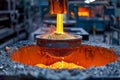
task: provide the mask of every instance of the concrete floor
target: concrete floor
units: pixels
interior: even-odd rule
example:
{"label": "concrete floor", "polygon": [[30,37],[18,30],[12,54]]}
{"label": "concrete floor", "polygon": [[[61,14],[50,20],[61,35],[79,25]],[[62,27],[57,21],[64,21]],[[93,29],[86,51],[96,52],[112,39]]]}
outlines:
{"label": "concrete floor", "polygon": [[[118,33],[117,32],[113,32],[113,34],[110,33],[112,32],[106,32],[105,34],[101,34],[91,35],[89,37],[89,41],[100,42],[102,42],[109,45],[120,45],[120,39],[119,42],[117,42],[115,41],[118,40]],[[113,39],[117,39],[115,40]]]}
{"label": "concrete floor", "polygon": [[103,34],[90,35],[89,37],[89,41],[100,42],[101,44],[101,42],[106,44],[110,44],[111,43],[110,40],[110,33],[107,33],[105,38]]}

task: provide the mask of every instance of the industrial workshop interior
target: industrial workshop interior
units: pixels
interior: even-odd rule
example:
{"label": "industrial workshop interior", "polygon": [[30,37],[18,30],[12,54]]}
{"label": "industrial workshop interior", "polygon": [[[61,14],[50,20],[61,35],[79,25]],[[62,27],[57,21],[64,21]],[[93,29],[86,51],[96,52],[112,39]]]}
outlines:
{"label": "industrial workshop interior", "polygon": [[120,0],[0,0],[0,80],[120,80]]}

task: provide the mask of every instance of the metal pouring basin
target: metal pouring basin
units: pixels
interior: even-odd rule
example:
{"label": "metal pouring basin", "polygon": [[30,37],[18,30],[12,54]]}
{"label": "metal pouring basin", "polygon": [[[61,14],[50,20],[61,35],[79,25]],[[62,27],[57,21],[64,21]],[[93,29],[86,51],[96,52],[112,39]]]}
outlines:
{"label": "metal pouring basin", "polygon": [[77,47],[81,45],[82,37],[83,36],[78,36],[74,35],[75,38],[73,39],[66,39],[56,40],[52,39],[42,38],[39,34],[37,37],[36,35],[36,39],[37,45],[39,45],[41,47],[42,51],[44,51],[48,53],[49,55],[58,57],[62,57],[66,56],[70,54],[77,49]]}

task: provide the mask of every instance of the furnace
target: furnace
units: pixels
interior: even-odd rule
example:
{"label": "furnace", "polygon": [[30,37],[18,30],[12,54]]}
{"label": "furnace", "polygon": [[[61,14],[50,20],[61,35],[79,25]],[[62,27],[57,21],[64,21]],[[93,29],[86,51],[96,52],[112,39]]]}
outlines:
{"label": "furnace", "polygon": [[[83,69],[87,68],[86,69],[91,67],[94,66],[98,67],[99,66],[103,66],[109,64],[109,63],[117,61],[118,59],[113,50],[98,46],[83,44],[80,45],[68,55],[64,55],[62,52],[64,52],[66,54],[68,50],[70,53],[71,49],[72,48],[63,49],[65,48],[61,49],[61,48],[58,49],[59,53],[61,53],[60,56],[62,53],[62,57],[55,54],[57,52],[56,48],[51,49],[53,50],[47,49],[45,47],[46,51],[41,47],[37,45],[32,44],[30,45],[25,45],[22,47],[21,47],[17,50],[13,51],[12,55],[11,53],[11,58],[12,60],[20,63],[29,65],[36,66],[36,65],[42,68],[60,69],[62,69],[66,68],[66,66],[69,66],[68,68],[68,69],[72,69],[77,68]],[[49,53],[47,52],[51,52],[50,56]],[[59,66],[64,65],[61,67]],[[75,66],[72,66],[73,64]],[[68,65],[72,65],[70,66]],[[63,50],[65,51],[62,51]]]}
{"label": "furnace", "polygon": [[[119,53],[120,53],[119,47],[115,46],[110,46],[112,47],[102,44],[104,43],[90,42],[91,41],[83,42],[82,41],[81,46],[78,47],[76,51],[74,51],[71,55],[63,57],[56,57],[46,54],[47,52],[42,51],[42,49],[33,42],[29,41],[22,41],[20,42],[15,44],[7,49],[7,52],[3,51],[1,51],[0,58],[1,58],[0,63],[1,63],[0,66],[0,73],[3,73],[0,76],[1,77],[6,80],[10,78],[13,79],[20,79],[24,80],[37,79],[44,79],[48,80],[51,79],[55,79],[60,80],[64,78],[65,79],[75,79],[73,80],[80,79],[117,79],[120,74],[119,68],[120,66],[120,62],[117,55],[120,55]],[[63,63],[63,65],[60,64]],[[40,67],[35,67],[38,66]]]}

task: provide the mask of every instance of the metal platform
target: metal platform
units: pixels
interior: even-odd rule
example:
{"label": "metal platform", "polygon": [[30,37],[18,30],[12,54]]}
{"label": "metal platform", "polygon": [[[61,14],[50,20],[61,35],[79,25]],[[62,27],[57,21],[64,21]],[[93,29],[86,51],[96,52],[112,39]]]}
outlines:
{"label": "metal platform", "polygon": [[[81,36],[82,36],[82,40],[89,40],[89,33],[82,28],[77,28],[73,27],[75,28],[69,27],[65,27],[64,30],[65,32],[76,35]],[[30,39],[31,38],[33,41],[33,38],[37,35],[45,34],[45,32],[40,29],[36,30],[35,32],[31,33]]]}
{"label": "metal platform", "polygon": [[[68,27],[73,26],[76,24],[76,20],[65,20],[67,21],[63,21],[64,26],[66,27],[70,26]],[[50,24],[55,25],[56,25],[56,20],[53,20],[49,19],[51,20],[47,19],[49,20],[43,20],[43,23],[48,25],[52,25]]]}
{"label": "metal platform", "polygon": [[89,33],[82,28],[73,28],[69,27],[71,28],[67,27],[63,30],[66,32],[77,35],[82,36],[82,40],[89,40]]}

